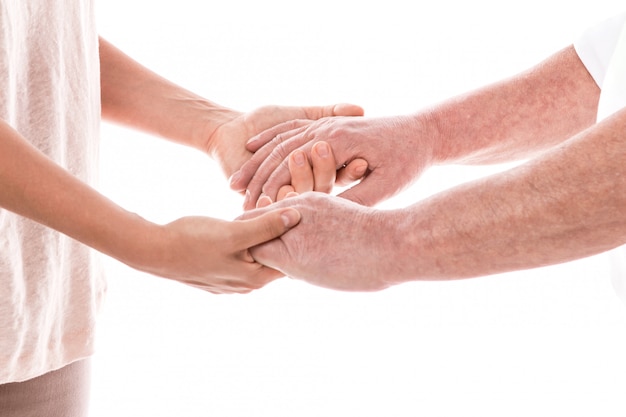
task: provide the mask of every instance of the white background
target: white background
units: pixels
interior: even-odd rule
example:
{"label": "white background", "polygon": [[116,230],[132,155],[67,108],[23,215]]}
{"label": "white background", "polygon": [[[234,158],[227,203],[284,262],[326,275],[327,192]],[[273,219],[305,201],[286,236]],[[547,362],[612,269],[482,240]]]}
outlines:
{"label": "white background", "polygon": [[[613,293],[603,263],[593,259],[567,265],[458,282],[406,284],[374,295],[332,292],[283,278],[250,296],[216,296],[136,272],[112,260],[106,261],[111,287],[99,329],[99,349],[94,359],[92,416],[218,416],[229,417],[256,416],[392,416],[622,416],[626,414],[626,309]],[[411,113],[434,102],[519,72],[574,41],[586,27],[621,10],[622,1],[573,2],[562,0],[529,0],[522,2],[439,0],[435,2],[322,0],[317,2],[255,1],[201,2],[197,0],[105,0],[98,3],[100,33],[141,62],[174,81],[221,104],[245,111],[266,104],[327,104],[347,101],[363,105],[369,116]],[[192,213],[233,220],[241,211],[241,196],[231,192],[215,163],[199,153],[115,127],[103,127],[101,190],[115,201],[151,220],[164,223]],[[383,207],[405,206],[456,183],[497,169],[447,167],[432,170],[415,186]]]}

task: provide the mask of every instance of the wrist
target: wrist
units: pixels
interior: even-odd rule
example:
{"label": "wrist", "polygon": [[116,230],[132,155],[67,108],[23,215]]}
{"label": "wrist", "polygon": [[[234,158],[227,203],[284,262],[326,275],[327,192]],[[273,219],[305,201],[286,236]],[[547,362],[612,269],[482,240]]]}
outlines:
{"label": "wrist", "polygon": [[195,119],[195,123],[190,136],[193,147],[202,151],[213,158],[216,158],[223,136],[224,127],[237,118],[242,116],[243,113],[224,107],[218,107],[209,101],[204,103],[196,104],[198,115]]}
{"label": "wrist", "polygon": [[435,164],[439,163],[439,146],[441,135],[437,119],[429,112],[420,112],[411,115],[395,116],[390,125],[391,129],[389,133],[390,137],[394,137],[402,142],[400,146],[415,152],[413,159],[418,163],[420,172]]}
{"label": "wrist", "polygon": [[93,245],[104,253],[133,268],[145,272],[154,273],[159,269],[159,265],[167,251],[165,247],[166,239],[163,226],[149,221],[134,213],[126,212],[123,219],[119,219],[114,228],[110,229],[110,233],[102,234],[103,240],[99,248]]}
{"label": "wrist", "polygon": [[411,224],[410,213],[407,209],[398,209],[394,210],[376,210],[376,229],[384,231],[384,238],[380,240],[379,250],[381,255],[378,262],[382,261],[385,266],[379,273],[384,274],[387,286],[394,286],[399,284],[417,279],[418,275],[416,272],[421,255],[417,247],[420,242],[416,239],[415,232],[415,225]]}
{"label": "wrist", "polygon": [[442,256],[446,250],[441,246],[442,242],[437,242],[437,228],[429,216],[417,211],[415,205],[405,208],[389,211],[385,223],[391,237],[391,242],[394,247],[389,256],[392,261],[392,265],[396,265],[397,275],[389,277],[394,280],[389,285],[395,285],[405,282],[421,280],[439,280],[444,278],[440,266],[446,263]]}
{"label": "wrist", "polygon": [[442,116],[441,112],[434,109],[428,109],[419,112],[410,117],[408,122],[421,141],[419,151],[422,155],[426,154],[425,160],[431,165],[441,165],[447,161],[444,147],[445,143],[445,139],[448,135],[445,130],[448,129],[448,121]]}

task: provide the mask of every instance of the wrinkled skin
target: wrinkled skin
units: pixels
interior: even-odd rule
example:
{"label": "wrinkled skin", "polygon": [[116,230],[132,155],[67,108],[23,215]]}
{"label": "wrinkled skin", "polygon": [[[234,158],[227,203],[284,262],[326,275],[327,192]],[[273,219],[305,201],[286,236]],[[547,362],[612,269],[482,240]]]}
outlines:
{"label": "wrinkled skin", "polygon": [[331,146],[337,163],[337,168],[348,166],[356,160],[366,161],[368,165],[362,181],[339,195],[362,205],[371,206],[398,193],[415,181],[432,162],[432,145],[428,140],[429,136],[419,119],[409,117],[369,118],[356,117],[352,118],[342,117],[309,122],[293,121],[273,128],[254,138],[248,144],[248,148],[256,151],[253,157],[245,164],[231,183],[233,189],[247,189],[249,194],[244,204],[245,209],[254,208],[259,197],[264,194],[275,202],[280,189],[291,182],[288,158],[293,150],[300,149],[310,157],[312,149],[318,141],[325,141]]}

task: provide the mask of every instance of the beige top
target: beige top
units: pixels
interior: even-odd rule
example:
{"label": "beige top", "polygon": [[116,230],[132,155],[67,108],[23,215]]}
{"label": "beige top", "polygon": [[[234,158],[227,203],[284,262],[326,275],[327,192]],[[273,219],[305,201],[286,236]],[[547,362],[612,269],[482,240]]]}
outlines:
{"label": "beige top", "polygon": [[[54,161],[82,180],[93,185],[96,177],[100,108],[98,41],[95,23],[93,0],[1,0],[0,5],[0,117]],[[30,379],[90,355],[93,350],[95,316],[106,286],[93,252],[86,247],[54,231],[0,208],[0,383]]]}

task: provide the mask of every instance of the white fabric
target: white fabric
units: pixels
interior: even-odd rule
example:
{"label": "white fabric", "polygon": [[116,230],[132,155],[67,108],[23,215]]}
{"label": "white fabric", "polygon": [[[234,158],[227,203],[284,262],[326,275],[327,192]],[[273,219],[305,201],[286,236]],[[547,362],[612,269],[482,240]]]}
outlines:
{"label": "white fabric", "polygon": [[603,86],[605,75],[614,51],[623,25],[626,20],[626,13],[613,17],[590,28],[575,42],[574,46],[578,55],[600,88]]}
{"label": "white fabric", "polygon": [[619,110],[626,107],[626,25],[622,24],[621,30],[608,66],[606,70],[602,86],[601,96],[599,102],[597,120],[600,121]]}
{"label": "white fabric", "polygon": [[[98,42],[92,0],[1,0],[0,5],[0,117],[7,122],[49,157],[85,182],[93,184],[97,170],[97,154],[100,108]],[[104,282],[93,251],[60,234],[0,208],[0,383],[26,380],[59,368],[92,354],[95,316],[104,291]]]}
{"label": "white fabric", "polygon": [[[575,45],[578,54],[596,82],[601,88],[601,94],[598,109],[597,120],[600,121],[626,106],[626,13],[615,17],[589,30]],[[611,266],[611,280],[618,296],[626,303],[626,247],[622,246],[608,253]]]}

